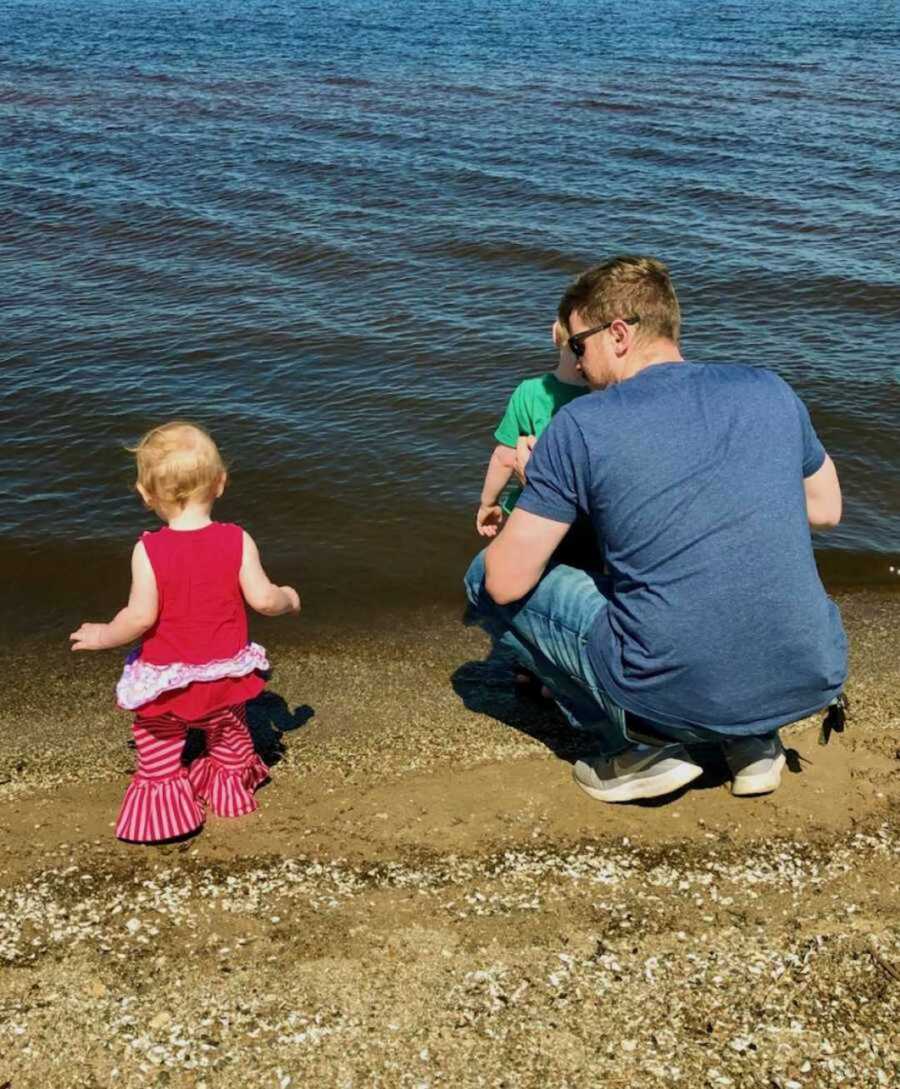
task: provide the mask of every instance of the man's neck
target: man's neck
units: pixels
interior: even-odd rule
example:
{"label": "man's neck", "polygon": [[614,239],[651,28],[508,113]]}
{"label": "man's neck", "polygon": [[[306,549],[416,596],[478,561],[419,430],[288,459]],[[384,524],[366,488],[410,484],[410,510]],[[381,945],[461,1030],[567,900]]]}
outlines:
{"label": "man's neck", "polygon": [[620,381],[624,381],[653,366],[664,363],[684,362],[684,360],[677,344],[667,339],[659,339],[636,351],[632,357],[624,360],[625,366]]}

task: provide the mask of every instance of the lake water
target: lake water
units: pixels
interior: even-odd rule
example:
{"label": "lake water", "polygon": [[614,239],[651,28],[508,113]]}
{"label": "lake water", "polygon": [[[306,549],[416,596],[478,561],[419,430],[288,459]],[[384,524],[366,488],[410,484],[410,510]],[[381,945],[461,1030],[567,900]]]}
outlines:
{"label": "lake water", "polygon": [[7,625],[32,629],[113,604],[127,586],[127,554],[137,534],[153,523],[129,490],[134,474],[124,447],[155,422],[186,415],[210,427],[232,467],[232,485],[216,516],[246,524],[276,575],[297,580],[313,613],[338,623],[458,598],[460,575],[478,543],[471,526],[494,427],[516,382],[555,363],[548,332],[558,299],[572,275],[614,252],[649,252],[670,264],[682,300],[686,358],[761,364],[777,370],[804,398],[841,475],[847,507],[843,525],[820,539],[823,570],[842,580],[891,583],[900,537],[900,125],[900,9],[893,3],[700,4],[677,0],[548,5],[532,0],[345,2],[102,0],[7,1],[0,9],[0,270],[3,280],[0,410],[0,555]]}

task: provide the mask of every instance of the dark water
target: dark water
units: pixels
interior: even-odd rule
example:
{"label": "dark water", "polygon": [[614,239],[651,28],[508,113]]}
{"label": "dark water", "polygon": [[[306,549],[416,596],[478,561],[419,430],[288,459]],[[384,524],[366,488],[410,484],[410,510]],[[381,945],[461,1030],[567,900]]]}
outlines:
{"label": "dark water", "polygon": [[823,568],[842,581],[891,581],[898,561],[900,418],[900,15],[896,3],[797,2],[780,7],[641,0],[600,5],[512,0],[329,3],[132,0],[6,0],[0,11],[0,268],[2,276],[0,569],[7,580],[6,619],[28,627],[110,602],[128,581],[120,560],[148,519],[128,490],[133,474],[123,447],[153,423],[184,414],[208,424],[232,465],[232,486],[216,516],[245,522],[278,575],[296,578],[319,615],[355,619],[391,606],[450,599],[476,540],[470,527],[495,424],[516,381],[554,364],[548,325],[569,276],[612,252],[646,252],[665,258],[673,270],[685,314],[686,357],[766,364],[795,384],[840,470],[846,498],[845,524],[821,540]]}

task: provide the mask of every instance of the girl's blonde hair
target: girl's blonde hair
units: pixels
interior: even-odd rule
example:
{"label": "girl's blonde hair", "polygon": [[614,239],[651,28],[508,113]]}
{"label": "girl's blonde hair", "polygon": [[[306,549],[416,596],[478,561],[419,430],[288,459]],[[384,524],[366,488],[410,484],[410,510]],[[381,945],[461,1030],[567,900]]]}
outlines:
{"label": "girl's blonde hair", "polygon": [[137,482],[145,493],[151,506],[155,508],[183,508],[191,499],[210,500],[214,498],[219,485],[226,477],[226,468],[214,441],[202,427],[187,421],[177,420],[156,427],[147,432],[134,448],[129,448],[136,458],[137,468]]}

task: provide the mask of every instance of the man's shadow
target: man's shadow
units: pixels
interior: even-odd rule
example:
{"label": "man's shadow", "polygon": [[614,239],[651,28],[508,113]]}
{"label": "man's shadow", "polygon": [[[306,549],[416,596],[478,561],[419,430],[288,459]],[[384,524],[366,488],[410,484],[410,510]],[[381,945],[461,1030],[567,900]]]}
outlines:
{"label": "man's shadow", "polygon": [[[515,684],[516,664],[514,658],[495,647],[485,660],[465,662],[451,676],[452,687],[467,708],[476,713],[487,715],[540,742],[558,758],[573,765],[576,760],[598,754],[598,746],[591,734],[573,729],[553,701],[540,698],[537,686]],[[665,805],[677,800],[689,790],[718,788],[730,781],[732,777],[719,744],[685,745],[690,756],[704,768],[704,773],[682,790],[656,799],[646,799],[627,804],[652,807]],[[799,755],[794,749],[786,748],[787,768],[791,774],[803,773]]]}
{"label": "man's shadow", "polygon": [[554,702],[540,697],[537,686],[516,684],[516,660],[495,646],[485,660],[466,662],[455,670],[451,677],[451,684],[467,709],[476,713],[487,715],[540,742],[560,759],[573,763],[585,753],[586,736],[572,729]]}

